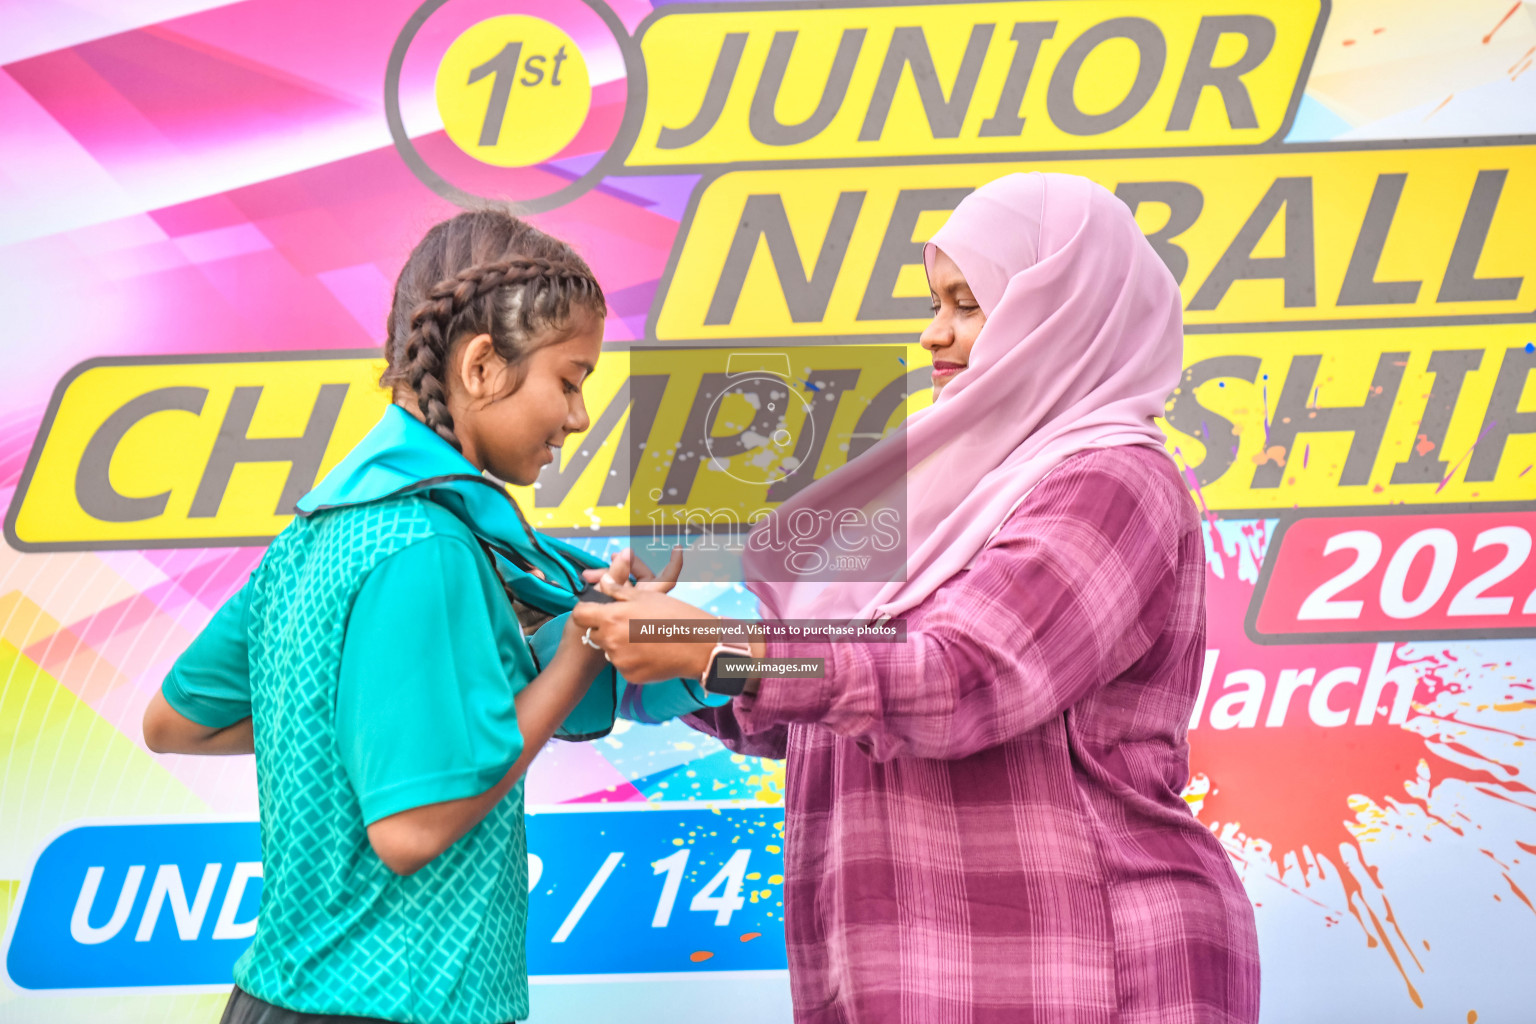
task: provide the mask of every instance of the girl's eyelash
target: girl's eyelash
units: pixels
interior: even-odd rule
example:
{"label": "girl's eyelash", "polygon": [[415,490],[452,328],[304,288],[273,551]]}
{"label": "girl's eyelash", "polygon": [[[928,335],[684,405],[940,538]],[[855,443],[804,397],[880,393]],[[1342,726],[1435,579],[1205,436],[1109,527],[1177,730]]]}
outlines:
{"label": "girl's eyelash", "polygon": [[575,393],[579,391],[579,387],[567,380],[563,382],[567,393]]}

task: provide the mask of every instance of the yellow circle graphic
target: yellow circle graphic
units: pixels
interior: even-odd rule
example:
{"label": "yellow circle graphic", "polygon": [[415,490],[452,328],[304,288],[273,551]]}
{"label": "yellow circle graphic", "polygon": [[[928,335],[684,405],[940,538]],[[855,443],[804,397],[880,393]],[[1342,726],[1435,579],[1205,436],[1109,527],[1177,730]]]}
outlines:
{"label": "yellow circle graphic", "polygon": [[523,167],[549,159],[571,142],[585,121],[591,104],[591,84],[583,55],[570,36],[558,27],[541,19],[524,15],[505,15],[484,20],[468,28],[449,46],[438,68],[434,97],[447,134],[460,149],[478,161],[502,167]]}

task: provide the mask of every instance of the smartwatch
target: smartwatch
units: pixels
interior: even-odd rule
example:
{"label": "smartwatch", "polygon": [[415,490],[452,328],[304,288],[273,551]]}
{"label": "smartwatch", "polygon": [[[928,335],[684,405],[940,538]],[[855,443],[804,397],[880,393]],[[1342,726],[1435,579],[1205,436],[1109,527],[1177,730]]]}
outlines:
{"label": "smartwatch", "polygon": [[751,659],[752,655],[751,645],[736,643],[718,643],[712,650],[702,680],[702,684],[705,691],[712,694],[735,697],[744,693],[748,683],[752,681],[750,677],[734,677],[722,678],[718,673],[721,655]]}

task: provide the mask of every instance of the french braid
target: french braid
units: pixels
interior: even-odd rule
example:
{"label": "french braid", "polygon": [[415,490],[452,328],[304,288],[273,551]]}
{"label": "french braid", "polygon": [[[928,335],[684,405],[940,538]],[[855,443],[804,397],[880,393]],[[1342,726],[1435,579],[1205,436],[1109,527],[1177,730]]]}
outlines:
{"label": "french braid", "polygon": [[397,283],[386,354],[389,365],[380,382],[385,386],[410,388],[424,422],[449,444],[460,447],[447,401],[446,371],[452,346],[460,338],[481,333],[489,334],[498,354],[516,369],[539,345],[557,341],[581,313],[603,317],[607,309],[601,290],[589,268],[568,246],[501,210],[467,211],[433,228],[412,254]]}

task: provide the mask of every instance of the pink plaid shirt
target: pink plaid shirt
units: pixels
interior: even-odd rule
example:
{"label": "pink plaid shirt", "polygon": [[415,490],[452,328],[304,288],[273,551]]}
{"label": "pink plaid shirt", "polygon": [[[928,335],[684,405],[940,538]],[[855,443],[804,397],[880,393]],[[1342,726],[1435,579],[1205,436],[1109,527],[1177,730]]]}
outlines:
{"label": "pink plaid shirt", "polygon": [[1259,1014],[1259,964],[1253,910],[1224,850],[1179,796],[1188,776],[1187,724],[1200,680],[1205,641],[1204,552],[1197,516],[1170,460],[1149,448],[1112,448],[1073,455],[1036,488],[972,564],[908,614],[906,644],[772,643],[770,657],[827,659],[825,679],[765,679],[758,695],[689,719],[739,752],[787,759],[786,932],[796,1020],[805,1024],[955,1024],[1253,1022]]}

